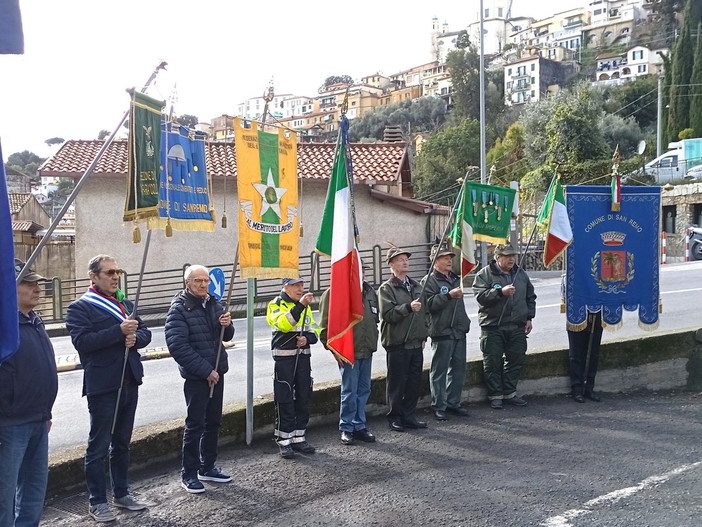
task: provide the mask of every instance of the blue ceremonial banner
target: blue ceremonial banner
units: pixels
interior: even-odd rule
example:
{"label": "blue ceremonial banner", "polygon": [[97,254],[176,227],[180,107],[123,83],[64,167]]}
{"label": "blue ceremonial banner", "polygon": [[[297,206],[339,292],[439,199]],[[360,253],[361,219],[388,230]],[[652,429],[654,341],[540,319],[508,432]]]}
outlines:
{"label": "blue ceremonial banner", "polygon": [[19,4],[19,0],[0,0],[0,54],[24,54],[24,42],[21,12]]}
{"label": "blue ceremonial banner", "polygon": [[[159,220],[162,226],[169,222],[176,230],[197,230],[214,231],[213,209],[210,204],[209,187],[205,162],[205,133],[188,129],[187,127],[171,123],[162,123],[161,152],[161,166],[159,196]],[[149,228],[152,228],[152,217],[149,221]]]}
{"label": "blue ceremonial banner", "polygon": [[567,209],[573,232],[573,241],[567,251],[567,268],[565,289],[567,322],[569,329],[579,330],[585,328],[587,313],[601,311],[603,322],[616,327],[621,324],[622,310],[638,311],[640,328],[651,330],[658,326],[659,298],[660,187],[624,186],[621,190],[621,208],[617,213],[611,210],[611,186],[566,186]]}
{"label": "blue ceremonial banner", "polygon": [[14,246],[11,215],[4,163],[1,146],[0,147],[0,248],[0,292],[0,336],[0,363],[15,354],[19,345],[19,328],[16,281],[15,279]]}

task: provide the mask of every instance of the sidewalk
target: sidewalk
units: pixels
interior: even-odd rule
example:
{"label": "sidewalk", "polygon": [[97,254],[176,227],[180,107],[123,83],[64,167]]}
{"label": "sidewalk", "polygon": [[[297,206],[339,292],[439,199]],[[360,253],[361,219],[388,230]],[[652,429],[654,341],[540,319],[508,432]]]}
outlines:
{"label": "sidewalk", "polygon": [[[379,437],[376,444],[341,445],[335,424],[317,424],[308,429],[308,438],[318,453],[288,461],[281,459],[269,433],[256,436],[250,448],[240,443],[221,450],[218,464],[235,479],[228,485],[207,484],[205,494],[189,495],[180,487],[179,463],[172,462],[132,475],[132,490],[137,496],[155,504],[145,512],[118,512],[118,521],[107,525],[150,527],[320,525],[420,526],[425,525],[506,526],[540,525],[552,517],[575,509],[589,521],[556,523],[550,525],[692,526],[702,524],[702,472],[700,438],[702,434],[702,406],[697,393],[668,391],[627,394],[604,394],[603,403],[578,404],[566,397],[531,397],[526,408],[507,407],[501,411],[493,411],[484,403],[469,405],[470,418],[453,417],[447,422],[436,422],[425,408],[419,416],[429,422],[429,429],[399,433],[389,431],[384,417],[371,418],[369,428]],[[42,526],[77,527],[97,525],[87,515],[87,496],[83,493],[48,504]],[[667,479],[659,479],[650,494],[646,485],[635,486],[650,477],[668,473],[675,468],[679,471]],[[637,489],[609,501],[596,497],[631,487]]]}

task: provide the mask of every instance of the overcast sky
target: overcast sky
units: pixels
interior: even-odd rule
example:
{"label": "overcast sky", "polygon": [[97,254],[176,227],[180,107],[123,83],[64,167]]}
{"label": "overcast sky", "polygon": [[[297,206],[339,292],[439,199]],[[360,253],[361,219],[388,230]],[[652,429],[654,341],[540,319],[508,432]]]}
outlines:
{"label": "overcast sky", "polygon": [[[325,0],[296,1],[184,0],[21,0],[25,38],[25,55],[0,55],[0,138],[5,159],[12,153],[28,149],[46,158],[59,147],[47,147],[43,141],[56,136],[66,139],[95,139],[101,129],[113,130],[128,107],[127,88],[141,86],[161,59],[168,62],[167,72],[161,73],[149,94],[166,100],[176,87],[176,114],[195,114],[202,122],[224,113],[235,114],[237,104],[247,98],[261,95],[272,77],[277,94],[313,95],[327,76],[347,74],[357,79],[375,72],[390,74],[430,61],[430,37],[432,17],[448,22],[450,31],[460,29],[477,18],[479,0],[436,2],[408,0],[403,3],[361,0],[346,4]],[[553,14],[552,4],[527,0],[513,0],[513,15],[540,18]],[[560,0],[557,11],[586,4],[588,0]],[[342,4],[350,9],[347,13],[338,13]]]}

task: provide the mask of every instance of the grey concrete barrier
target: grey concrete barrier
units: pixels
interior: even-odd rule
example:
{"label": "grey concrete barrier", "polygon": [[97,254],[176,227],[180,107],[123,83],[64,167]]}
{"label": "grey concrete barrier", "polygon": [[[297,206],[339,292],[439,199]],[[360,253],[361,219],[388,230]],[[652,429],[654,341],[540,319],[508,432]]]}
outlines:
{"label": "grey concrete barrier", "polygon": [[[659,333],[647,337],[611,342],[602,345],[597,381],[597,391],[613,393],[646,390],[679,389],[702,390],[702,331],[691,331]],[[569,393],[567,351],[562,349],[528,354],[519,386],[519,395],[560,395]],[[179,458],[183,431],[183,419],[137,428],[134,433],[131,448],[131,468],[135,469]],[[52,454],[50,460],[48,497],[53,497],[70,494],[84,487],[83,461],[84,446]],[[315,386],[311,410],[311,427],[323,424],[334,424],[338,421],[339,398],[339,382],[328,382]],[[239,403],[225,406],[220,437],[220,445],[244,441],[246,428],[245,404]],[[275,413],[272,394],[255,399],[254,408],[254,441],[271,440]],[[474,404],[484,401],[486,392],[483,380],[483,369],[481,360],[472,360],[467,363],[467,372],[464,390],[464,400]],[[385,375],[379,374],[372,378],[372,390],[367,410],[370,415],[378,415],[386,411],[385,400]],[[420,395],[420,406],[427,407],[430,403],[428,369],[424,370]]]}

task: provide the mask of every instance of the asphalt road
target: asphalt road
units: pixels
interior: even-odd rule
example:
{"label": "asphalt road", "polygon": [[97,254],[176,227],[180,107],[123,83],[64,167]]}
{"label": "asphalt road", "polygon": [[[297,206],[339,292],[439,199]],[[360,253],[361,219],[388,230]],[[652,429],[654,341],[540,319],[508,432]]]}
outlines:
{"label": "asphalt road", "polygon": [[[695,329],[700,327],[696,306],[702,305],[702,277],[702,261],[661,266],[661,294],[664,312],[660,317],[660,330]],[[173,419],[184,419],[185,406],[182,394],[182,381],[172,358],[144,361],[145,375],[136,416],[136,427]],[[50,452],[86,443],[89,424],[86,400],[81,398],[82,370],[59,374],[59,393],[54,409],[54,424],[50,438]],[[565,315],[560,313],[560,277],[554,272],[530,272],[538,297],[534,329],[529,338],[529,353],[567,348],[567,335],[565,331]],[[229,351],[230,372],[225,377],[225,403],[246,400],[246,336],[244,320],[235,320],[236,332],[236,346]],[[270,329],[261,316],[255,320],[254,363],[254,397],[272,392],[273,363],[269,349]],[[337,380],[339,375],[336,363],[320,344],[313,347],[312,368],[315,382]],[[615,332],[605,331],[603,342],[651,334],[638,327],[636,312],[624,312],[624,325]],[[477,304],[471,294],[467,294],[464,299],[473,327],[468,336],[468,357],[479,357],[478,342]],[[68,337],[53,338],[58,360],[76,356]],[[373,372],[385,372],[385,353],[380,346],[373,360]],[[153,338],[149,348],[165,346],[162,328],[152,328]],[[425,363],[431,362],[431,350],[428,345],[425,351]]]}
{"label": "asphalt road", "polygon": [[[283,461],[269,437],[258,437],[249,448],[241,444],[222,449],[217,463],[235,479],[229,485],[206,484],[207,492],[192,496],[181,490],[178,461],[132,475],[132,491],[154,505],[145,512],[120,512],[117,525],[148,527],[189,527],[196,525],[252,526],[423,526],[427,525],[505,527],[699,527],[702,523],[702,407],[699,394],[680,392],[609,395],[602,403],[577,404],[565,397],[530,397],[528,407],[494,411],[484,404],[470,405],[470,417],[439,423],[431,419],[427,430],[400,433],[390,432],[381,416],[368,422],[379,438],[377,444],[342,446],[334,423],[311,427],[307,437],[318,449],[316,454]],[[42,525],[56,527],[81,527],[95,525],[87,515],[87,496],[82,494],[55,502],[47,507]]]}

